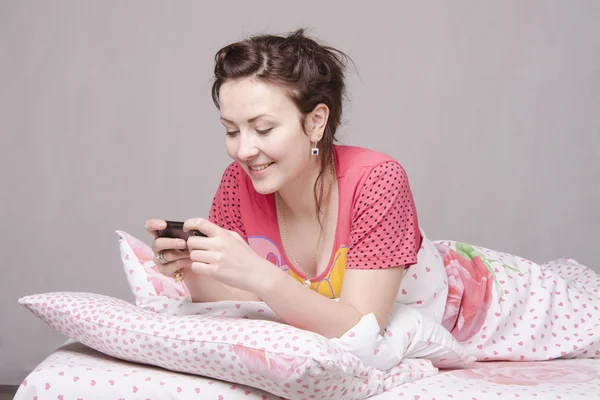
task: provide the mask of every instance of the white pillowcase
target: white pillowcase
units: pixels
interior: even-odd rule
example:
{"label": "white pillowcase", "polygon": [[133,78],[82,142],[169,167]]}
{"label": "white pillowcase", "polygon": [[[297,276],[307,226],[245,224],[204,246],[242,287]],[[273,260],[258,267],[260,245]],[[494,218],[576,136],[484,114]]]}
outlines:
{"label": "white pillowcase", "polygon": [[367,365],[386,370],[396,364],[402,359],[421,358],[430,360],[435,367],[442,368],[452,368],[463,367],[475,361],[475,357],[470,356],[465,350],[447,330],[427,316],[409,306],[397,303],[384,334],[380,336],[380,328],[374,315],[370,314],[363,317],[356,326],[344,334],[340,339],[331,339],[346,350],[359,357]]}
{"label": "white pillowcase", "polygon": [[[63,293],[57,292],[24,297],[18,301],[59,332],[105,354],[128,361],[159,366],[170,370],[205,376],[255,387],[286,398],[317,398],[363,399],[412,381],[437,374],[437,369],[427,360],[406,360],[385,372],[367,366],[358,358],[325,337],[277,322],[249,318],[264,313],[260,302],[232,303],[232,309],[221,303],[221,315],[202,315],[168,316],[149,311],[122,300],[91,293]],[[229,317],[230,312],[248,313],[248,318]],[[206,306],[208,313],[216,310]]]}
{"label": "white pillowcase", "polygon": [[[361,329],[372,334],[374,325],[378,336],[379,328],[372,314],[341,338],[334,340],[280,322],[276,314],[262,302],[240,302],[192,303],[186,286],[159,274],[152,260],[153,254],[148,246],[124,232],[118,232],[123,267],[136,302],[136,306],[122,300],[91,293],[48,293],[24,297],[18,301],[59,332],[105,354],[128,361],[159,366],[170,370],[200,375],[255,387],[283,397],[360,399],[380,393],[399,385],[436,374],[437,370],[429,359],[439,366],[450,367],[462,366],[472,360],[446,330],[417,311],[399,304],[380,344],[391,345],[399,362],[385,372],[369,366],[378,364],[364,354],[364,341],[357,340]],[[376,345],[371,351],[371,357],[385,356]],[[410,359],[406,356],[423,358]]]}
{"label": "white pillowcase", "polygon": [[[374,316],[370,315],[363,317],[359,323],[340,338],[333,341],[337,344],[358,357],[367,365],[383,370],[387,370],[398,363],[403,358],[428,358],[437,368],[448,368],[463,367],[476,359],[469,355],[453,336],[437,322],[411,307],[396,302],[394,311],[384,335],[379,335],[380,329]],[[124,268],[132,291],[136,297],[136,303],[144,308],[168,315],[186,315],[196,313],[207,314],[206,304],[191,303],[189,292],[183,283],[177,284],[172,280],[159,274],[154,264],[152,250],[145,243],[123,231],[117,231]],[[265,303],[259,303],[263,313],[254,317],[282,322]],[[209,306],[217,312],[227,311],[229,316],[242,316],[225,303],[221,305],[213,303]],[[165,296],[161,291],[172,293],[183,293],[179,296]],[[161,282],[158,287],[155,282]]]}
{"label": "white pillowcase", "polygon": [[115,399],[140,400],[151,399],[155,400],[168,399],[278,400],[282,398],[258,389],[246,386],[194,375],[173,372],[156,367],[125,362],[102,354],[70,338],[69,341],[56,350],[37,366],[22,382],[13,400],[68,400]]}

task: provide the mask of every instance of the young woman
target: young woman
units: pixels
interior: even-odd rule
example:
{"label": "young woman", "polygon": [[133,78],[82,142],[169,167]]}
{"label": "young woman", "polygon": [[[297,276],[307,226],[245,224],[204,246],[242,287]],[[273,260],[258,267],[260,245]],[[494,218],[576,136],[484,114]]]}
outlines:
{"label": "young woman", "polygon": [[285,37],[263,35],[224,47],[216,54],[215,79],[212,95],[225,129],[225,148],[234,161],[226,170],[218,189],[208,219],[196,218],[185,221],[184,230],[198,229],[207,235],[186,240],[157,238],[156,231],[166,227],[163,220],[147,220],[146,227],[156,238],[152,246],[162,274],[183,277],[194,301],[263,300],[285,323],[332,338],[369,365],[385,371],[398,363],[405,349],[393,349],[391,332],[385,330],[395,303],[405,304],[440,323],[478,360],[546,360],[554,358],[587,358],[600,356],[600,276],[571,259],[560,259],[542,266],[520,258],[458,242],[432,243],[419,228],[417,214],[406,173],[398,162],[386,155],[367,149],[334,144],[342,112],[346,56],[337,50],[319,45],[299,31]]}
{"label": "young woman", "polygon": [[446,274],[439,258],[420,259],[436,251],[419,229],[417,214],[407,176],[401,165],[389,156],[363,148],[336,145],[336,134],[340,123],[345,86],[344,79],[347,56],[333,48],[320,45],[299,30],[286,37],[263,35],[226,46],[216,54],[215,77],[212,94],[225,129],[225,148],[233,161],[225,171],[207,219],[196,218],[185,221],[185,230],[198,229],[208,237],[193,237],[188,240],[157,238],[156,231],[166,227],[164,220],[149,219],[144,227],[156,237],[153,248],[160,271],[167,276],[182,275],[194,301],[262,300],[288,324],[332,338],[340,337],[368,314],[374,314],[381,329],[386,328],[395,300],[420,307],[437,321],[441,321],[447,294]]}

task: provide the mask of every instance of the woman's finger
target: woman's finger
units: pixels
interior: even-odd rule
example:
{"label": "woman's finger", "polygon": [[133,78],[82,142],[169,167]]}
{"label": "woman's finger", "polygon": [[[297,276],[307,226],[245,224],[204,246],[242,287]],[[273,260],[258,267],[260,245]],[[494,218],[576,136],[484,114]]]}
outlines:
{"label": "woman's finger", "polygon": [[190,259],[190,252],[186,250],[162,250],[162,258],[166,262],[162,262],[159,258],[159,254],[161,254],[161,251],[158,251],[155,255],[154,259],[156,264],[166,264],[178,261],[184,259]]}
{"label": "woman's finger", "polygon": [[216,245],[220,238],[212,238],[200,236],[190,236],[187,241],[187,247],[191,250],[213,250],[218,247]]}
{"label": "woman's finger", "polygon": [[167,263],[169,264],[163,264],[157,263],[157,267],[160,273],[164,275],[169,277],[173,277],[176,271],[180,270],[185,271],[191,267],[191,263],[189,259],[186,260],[182,259],[172,262]]}
{"label": "woman's finger", "polygon": [[189,257],[193,262],[197,262],[205,264],[214,264],[218,262],[218,261],[215,256],[214,252],[202,250],[196,250],[192,249],[192,250]]}
{"label": "woman's finger", "polygon": [[182,250],[187,249],[187,243],[185,240],[176,238],[156,238],[152,244],[152,249],[156,254],[160,251],[165,250],[177,249]]}
{"label": "woman's finger", "polygon": [[145,222],[144,227],[146,230],[156,238],[158,237],[158,231],[166,228],[166,223],[164,220],[158,219],[150,219]]}
{"label": "woman's finger", "polygon": [[217,267],[213,265],[200,262],[193,262],[190,267],[192,272],[210,277],[217,279],[216,277],[218,272],[218,267]]}
{"label": "woman's finger", "polygon": [[193,218],[185,221],[184,224],[184,230],[187,231],[194,230],[198,230],[208,237],[214,237],[218,235],[225,230],[207,219],[201,218]]}

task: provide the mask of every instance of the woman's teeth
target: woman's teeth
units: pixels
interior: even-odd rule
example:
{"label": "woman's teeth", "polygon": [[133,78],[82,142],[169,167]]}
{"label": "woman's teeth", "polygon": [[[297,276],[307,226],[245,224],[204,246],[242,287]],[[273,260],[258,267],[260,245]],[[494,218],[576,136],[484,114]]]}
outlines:
{"label": "woman's teeth", "polygon": [[269,164],[265,164],[257,166],[249,166],[250,169],[254,171],[261,171],[265,169],[271,165],[273,163],[267,163]]}

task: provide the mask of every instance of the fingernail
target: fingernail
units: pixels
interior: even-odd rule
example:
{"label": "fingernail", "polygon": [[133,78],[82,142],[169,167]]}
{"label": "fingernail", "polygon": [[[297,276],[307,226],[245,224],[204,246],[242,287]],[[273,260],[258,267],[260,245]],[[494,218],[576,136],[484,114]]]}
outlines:
{"label": "fingernail", "polygon": [[187,242],[185,241],[179,241],[178,243],[178,247],[181,249],[183,249],[187,248]]}

